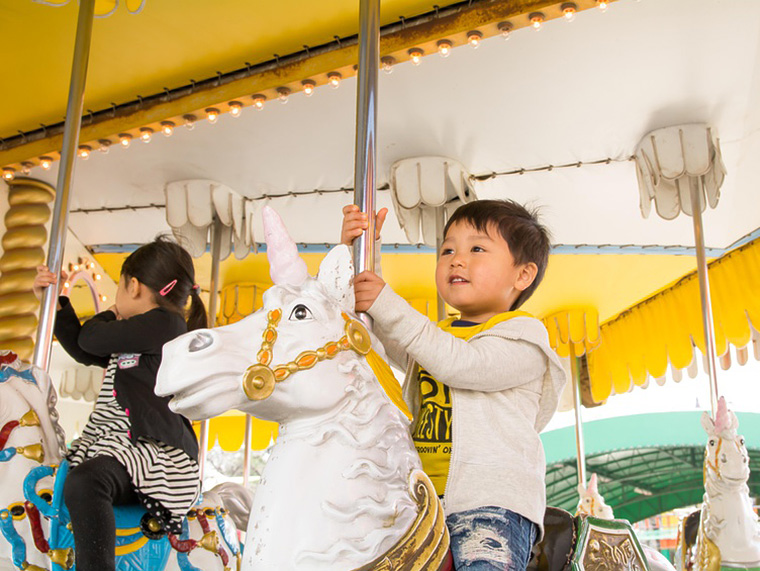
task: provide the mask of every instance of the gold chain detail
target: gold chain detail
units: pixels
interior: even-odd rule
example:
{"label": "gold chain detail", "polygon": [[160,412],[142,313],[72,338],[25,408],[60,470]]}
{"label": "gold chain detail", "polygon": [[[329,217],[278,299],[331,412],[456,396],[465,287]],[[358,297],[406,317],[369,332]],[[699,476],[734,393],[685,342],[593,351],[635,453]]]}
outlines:
{"label": "gold chain detail", "polygon": [[371,339],[368,332],[363,324],[344,313],[341,314],[345,322],[344,335],[337,341],[331,341],[316,350],[309,350],[301,352],[294,360],[287,363],[271,367],[272,351],[278,335],[276,329],[282,316],[282,312],[279,308],[269,312],[267,316],[267,326],[262,335],[261,347],[257,354],[257,363],[248,367],[243,376],[243,389],[250,400],[262,400],[268,398],[272,393],[276,383],[283,381],[296,372],[311,369],[320,361],[334,359],[341,351],[352,350],[361,355],[367,355],[371,348]]}

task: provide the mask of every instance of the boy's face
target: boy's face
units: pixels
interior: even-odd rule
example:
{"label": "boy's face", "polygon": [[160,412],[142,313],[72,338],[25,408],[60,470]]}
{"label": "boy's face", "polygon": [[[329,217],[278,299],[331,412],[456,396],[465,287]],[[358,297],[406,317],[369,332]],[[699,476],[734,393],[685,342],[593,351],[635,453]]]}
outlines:
{"label": "boy's face", "polygon": [[436,287],[444,301],[461,312],[461,319],[479,323],[483,323],[495,315],[509,310],[521,292],[531,284],[536,275],[536,265],[532,263],[516,265],[508,245],[494,226],[485,234],[464,221],[458,221],[450,227],[443,243],[436,269]]}

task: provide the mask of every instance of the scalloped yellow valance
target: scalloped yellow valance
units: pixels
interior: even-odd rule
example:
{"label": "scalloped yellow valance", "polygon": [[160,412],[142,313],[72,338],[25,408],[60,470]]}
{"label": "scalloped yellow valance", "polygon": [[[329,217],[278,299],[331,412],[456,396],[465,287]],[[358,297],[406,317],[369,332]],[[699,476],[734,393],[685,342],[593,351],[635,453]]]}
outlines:
{"label": "scalloped yellow valance", "polygon": [[[217,442],[222,449],[228,452],[232,452],[240,450],[244,443],[245,427],[245,414],[237,411],[232,411],[223,415],[210,419],[208,427],[208,450],[212,449]],[[265,450],[278,435],[278,424],[270,421],[265,421],[252,417],[252,438],[251,447],[255,450]],[[200,423],[196,422],[192,425],[197,435],[200,439]]]}
{"label": "scalloped yellow valance", "polygon": [[[612,392],[619,393],[627,392],[633,385],[645,385],[648,375],[656,378],[664,376],[669,363],[675,369],[683,369],[690,365],[694,357],[694,345],[704,354],[705,348],[697,274],[693,272],[666,289],[627,310],[601,327],[601,344],[588,356],[592,395],[596,402],[603,402]],[[715,345],[717,356],[727,353],[729,343],[739,348],[746,346],[751,340],[751,327],[760,328],[760,238],[725,255],[709,264],[709,274],[715,331]]]}
{"label": "scalloped yellow valance", "polygon": [[[95,17],[106,17],[111,15],[117,8],[119,4],[119,0],[95,0]],[[132,13],[140,13],[146,0],[122,0],[127,10]],[[67,5],[70,0],[33,0],[37,3],[49,5],[58,7]]]}
{"label": "scalloped yellow valance", "polygon": [[550,346],[562,357],[568,357],[570,353],[570,345],[572,344],[575,355],[579,357],[593,350],[599,346],[601,340],[598,313],[595,308],[574,308],[557,312],[543,318],[543,322],[549,333]]}

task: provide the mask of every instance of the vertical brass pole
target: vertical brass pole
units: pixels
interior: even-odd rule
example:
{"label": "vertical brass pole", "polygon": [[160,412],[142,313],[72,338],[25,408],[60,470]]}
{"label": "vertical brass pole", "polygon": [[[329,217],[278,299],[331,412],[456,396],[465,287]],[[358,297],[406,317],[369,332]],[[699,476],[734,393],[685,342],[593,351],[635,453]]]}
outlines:
{"label": "vertical brass pole", "polygon": [[[209,328],[213,328],[216,324],[218,301],[219,278],[222,230],[222,223],[215,215],[211,230],[210,247],[212,258],[211,272],[209,290],[208,323]],[[199,472],[201,483],[203,480],[209,439],[208,428],[209,420],[203,420],[200,424],[199,453]]]}
{"label": "vertical brass pole", "polygon": [[580,378],[580,370],[573,343],[569,343],[571,367],[571,371],[573,386],[573,397],[575,420],[576,448],[577,448],[577,468],[578,484],[582,484],[585,489],[587,479],[586,476],[586,467],[585,448],[581,413]]}
{"label": "vertical brass pole", "polygon": [[713,420],[716,414],[718,398],[717,373],[715,358],[714,324],[712,313],[708,269],[706,258],[703,223],[702,216],[704,179],[700,177],[699,182],[692,179],[690,183],[690,193],[695,244],[703,329],[705,337],[705,344],[710,390],[711,411]]}
{"label": "vertical brass pole", "polygon": [[[54,206],[47,260],[47,267],[56,275],[60,275],[68,223],[69,195],[72,182],[80,130],[94,14],[95,0],[80,0],[74,52],[65,124]],[[33,361],[40,368],[48,370],[49,365],[58,294],[58,287],[48,287],[45,291],[40,307],[40,317],[36,338]]]}
{"label": "vertical brass pole", "polygon": [[379,63],[379,0],[360,0],[359,64],[358,69],[357,104],[357,121],[355,155],[355,203],[361,211],[369,214],[369,226],[363,235],[356,239],[353,246],[355,270],[357,274],[365,270],[375,271],[374,247],[375,237],[375,223],[373,215],[376,209],[376,132],[377,110],[377,90]]}

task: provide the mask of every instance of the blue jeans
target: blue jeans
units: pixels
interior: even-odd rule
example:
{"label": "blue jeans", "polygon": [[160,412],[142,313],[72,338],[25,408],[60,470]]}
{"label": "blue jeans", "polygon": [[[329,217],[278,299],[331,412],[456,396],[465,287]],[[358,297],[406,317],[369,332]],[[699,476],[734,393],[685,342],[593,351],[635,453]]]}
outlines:
{"label": "blue jeans", "polygon": [[452,514],[445,519],[451,538],[451,549],[455,570],[478,571],[525,571],[531,552],[532,547],[537,537],[538,527],[531,521],[507,509],[493,506],[487,506]]}

